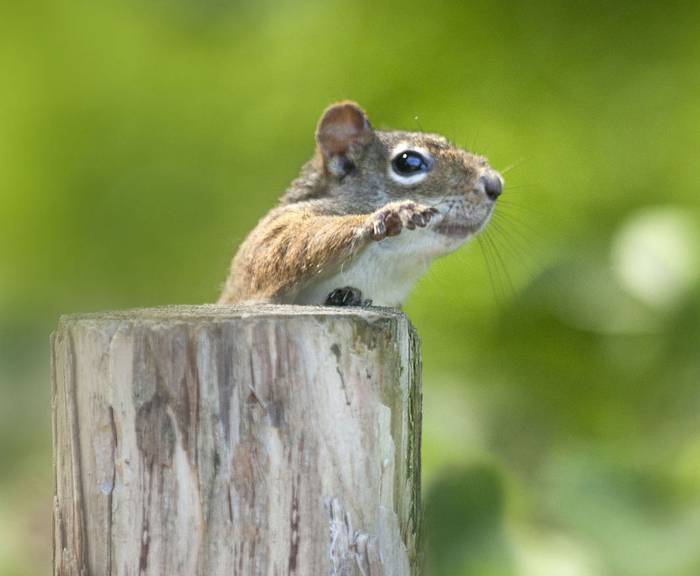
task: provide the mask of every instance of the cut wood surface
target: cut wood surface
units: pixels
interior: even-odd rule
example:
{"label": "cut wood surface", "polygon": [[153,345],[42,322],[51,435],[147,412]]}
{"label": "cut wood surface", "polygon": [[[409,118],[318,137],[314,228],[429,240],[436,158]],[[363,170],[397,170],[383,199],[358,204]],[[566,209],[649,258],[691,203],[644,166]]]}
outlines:
{"label": "cut wood surface", "polygon": [[419,342],[405,315],[389,308],[348,309],[284,306],[181,306],[63,317],[53,338],[54,491],[54,575],[153,575],[181,576],[204,575],[401,576],[419,574],[421,385]]}

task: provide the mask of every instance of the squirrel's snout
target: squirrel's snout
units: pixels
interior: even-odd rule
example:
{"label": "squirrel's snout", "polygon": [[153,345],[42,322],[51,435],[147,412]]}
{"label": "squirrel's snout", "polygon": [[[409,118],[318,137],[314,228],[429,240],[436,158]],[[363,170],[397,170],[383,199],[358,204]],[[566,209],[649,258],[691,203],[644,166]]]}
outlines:
{"label": "squirrel's snout", "polygon": [[495,201],[502,193],[504,182],[502,177],[495,170],[488,170],[479,177],[479,182],[488,198]]}

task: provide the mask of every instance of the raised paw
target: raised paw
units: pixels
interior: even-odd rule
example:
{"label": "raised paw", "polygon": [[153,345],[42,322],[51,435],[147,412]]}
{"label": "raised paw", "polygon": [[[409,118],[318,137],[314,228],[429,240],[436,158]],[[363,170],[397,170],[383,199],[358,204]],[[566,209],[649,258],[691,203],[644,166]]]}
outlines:
{"label": "raised paw", "polygon": [[382,240],[387,237],[398,235],[404,227],[412,231],[417,227],[425,227],[430,221],[433,215],[438,212],[435,208],[419,204],[410,200],[396,202],[388,204],[374,213],[371,218],[370,227],[370,237],[374,240]]}
{"label": "raised paw", "polygon": [[370,306],[373,301],[364,299],[360,290],[349,286],[333,290],[328,296],[324,305],[331,306],[349,307],[352,306]]}

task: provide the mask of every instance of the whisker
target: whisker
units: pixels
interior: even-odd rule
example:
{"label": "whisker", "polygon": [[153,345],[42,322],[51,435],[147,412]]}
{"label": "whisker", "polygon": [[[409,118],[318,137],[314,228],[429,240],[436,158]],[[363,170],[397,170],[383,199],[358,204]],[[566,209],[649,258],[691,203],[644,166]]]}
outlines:
{"label": "whisker", "polygon": [[[447,194],[441,198],[436,202],[432,204],[432,207],[436,208],[440,207],[444,203],[448,203],[452,201],[452,199],[451,195]],[[449,214],[450,211],[452,207],[450,207],[450,209],[445,215]]]}
{"label": "whisker", "polygon": [[528,184],[524,183],[518,184],[513,184],[507,183],[505,188],[507,193],[510,193],[514,191],[518,193],[522,192],[523,190],[536,188],[536,184]]}
{"label": "whisker", "polygon": [[[530,236],[521,230],[516,223],[509,221],[503,214],[493,215],[490,225],[495,225],[498,229],[503,230],[503,234],[513,239],[513,242],[517,241],[523,247],[530,247],[534,242],[534,235]],[[528,232],[532,233],[532,231],[528,231]]]}
{"label": "whisker", "polygon": [[532,223],[527,220],[523,219],[520,215],[501,211],[492,213],[492,218],[496,218],[497,221],[502,222],[507,229],[517,235],[527,244],[531,244],[534,240],[542,240],[543,236],[541,228],[535,227]]}
{"label": "whisker", "polygon": [[534,207],[528,204],[522,204],[506,199],[503,200],[499,198],[498,205],[502,207],[511,207],[516,209],[530,212],[541,216],[545,215],[545,212]]}
{"label": "whisker", "polygon": [[515,295],[515,289],[507,267],[504,260],[488,230],[487,229],[485,236],[486,241],[490,244],[496,257],[498,264],[500,267],[501,280],[503,289],[503,299],[505,300],[507,295]]}
{"label": "whisker", "polygon": [[506,205],[498,207],[492,214],[518,224],[521,224],[525,226],[532,226],[532,221],[543,222],[547,221],[549,218],[544,213],[536,211],[526,210],[526,214],[524,214],[520,211],[520,207],[514,206],[504,206]]}
{"label": "whisker", "polygon": [[494,301],[498,306],[505,300],[505,293],[504,284],[493,247],[486,232],[482,232],[480,236],[484,248],[484,252],[487,256],[490,266],[489,272],[493,280],[492,286],[494,299]]}
{"label": "whisker", "polygon": [[524,247],[526,243],[523,238],[517,237],[513,235],[506,225],[504,221],[492,220],[490,225],[504,240],[503,247],[508,250],[510,254],[517,263],[526,260],[530,261],[533,255]]}
{"label": "whisker", "polygon": [[511,222],[519,225],[529,230],[539,236],[541,233],[541,228],[545,227],[551,220],[550,215],[544,213],[533,209],[528,210],[527,208],[521,211],[521,207],[505,205],[495,212],[501,217]]}
{"label": "whisker", "polygon": [[485,243],[480,235],[476,237],[477,239],[487,272],[489,278],[489,282],[491,286],[492,294],[495,300],[497,301],[497,292],[493,274],[487,251],[485,247]]}
{"label": "whisker", "polygon": [[505,168],[499,171],[503,175],[507,173],[513,169],[522,165],[525,160],[525,158],[520,158],[520,159],[509,165]]}

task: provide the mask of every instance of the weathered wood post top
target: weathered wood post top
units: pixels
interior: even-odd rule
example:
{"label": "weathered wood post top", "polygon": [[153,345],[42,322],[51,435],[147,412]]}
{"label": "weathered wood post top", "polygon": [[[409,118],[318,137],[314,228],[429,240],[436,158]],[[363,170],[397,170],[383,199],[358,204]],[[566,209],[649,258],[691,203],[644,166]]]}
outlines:
{"label": "weathered wood post top", "polygon": [[419,574],[421,389],[419,341],[409,321],[397,310],[374,308],[356,309],[286,306],[172,306],[168,307],[63,317],[53,338],[53,404],[55,486],[54,509],[54,575],[154,575],[185,576],[202,575],[399,576]]}

